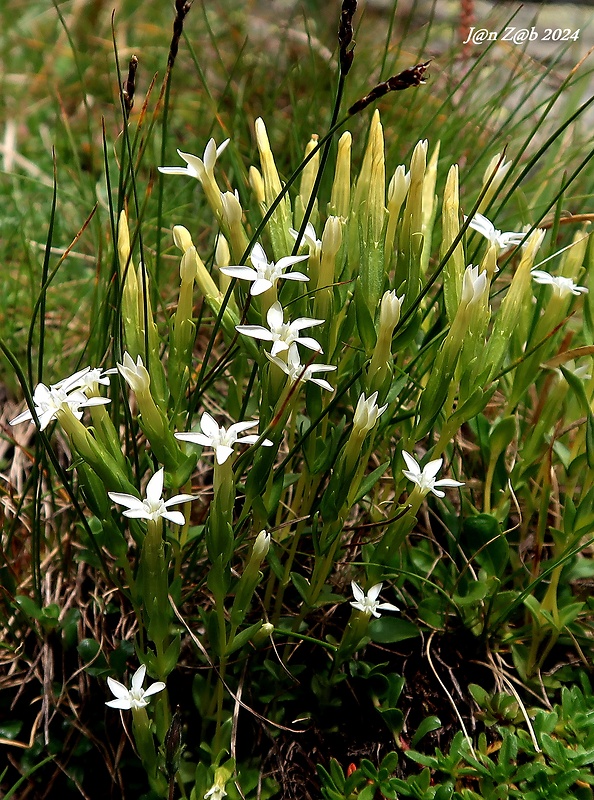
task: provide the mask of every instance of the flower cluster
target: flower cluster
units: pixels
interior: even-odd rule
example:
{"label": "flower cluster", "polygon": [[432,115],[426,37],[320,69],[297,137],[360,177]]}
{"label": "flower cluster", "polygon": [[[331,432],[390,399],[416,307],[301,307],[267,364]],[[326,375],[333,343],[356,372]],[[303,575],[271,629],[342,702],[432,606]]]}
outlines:
{"label": "flower cluster", "polygon": [[34,413],[37,418],[40,431],[44,430],[57,415],[61,411],[73,414],[79,421],[83,415],[81,408],[107,404],[110,399],[96,395],[98,384],[109,385],[108,375],[112,374],[115,370],[92,369],[88,367],[48,387],[41,382],[36,386],[33,393],[33,400],[34,410],[26,410],[10,421],[11,426],[29,420],[34,421]]}

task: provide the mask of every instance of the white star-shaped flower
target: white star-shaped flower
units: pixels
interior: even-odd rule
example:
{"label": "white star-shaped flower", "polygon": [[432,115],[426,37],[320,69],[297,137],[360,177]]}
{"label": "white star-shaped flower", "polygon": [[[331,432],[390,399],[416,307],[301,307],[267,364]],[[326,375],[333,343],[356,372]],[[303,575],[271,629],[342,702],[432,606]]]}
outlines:
{"label": "white star-shaped flower", "polygon": [[110,677],[107,678],[108,685],[116,699],[106,702],[106,705],[110,707],[124,710],[145,708],[148,704],[147,698],[166,689],[166,684],[161,681],[154,682],[144,691],[142,687],[146,672],[146,665],[141,665],[131,678],[131,688],[129,689],[118,681]]}
{"label": "white star-shaped flower", "polygon": [[376,584],[370,588],[366,595],[362,588],[354,581],[351,584],[353,593],[355,600],[350,602],[351,606],[370,616],[372,615],[377,618],[381,617],[380,610],[389,611],[400,611],[398,607],[390,603],[381,603],[377,601],[382,588],[382,583]]}
{"label": "white star-shaped flower", "polygon": [[297,351],[295,342],[320,353],[324,352],[319,343],[311,337],[299,337],[298,332],[304,328],[323,324],[325,320],[320,320],[308,318],[299,318],[291,322],[284,323],[284,313],[280,303],[276,301],[267,312],[267,321],[269,329],[255,325],[242,325],[236,326],[236,330],[251,337],[273,342],[270,355],[276,356],[283,351],[292,349]]}
{"label": "white star-shaped flower", "polygon": [[[79,421],[83,415],[81,408],[106,404],[110,402],[109,398],[99,397],[87,398],[83,391],[77,389],[70,392],[55,386],[48,387],[41,382],[34,388],[33,399],[35,411],[39,421],[39,429],[44,430],[55,417],[60,410],[69,410]],[[26,410],[10,421],[11,426],[29,420],[34,421],[31,410]]]}
{"label": "white star-shaped flower", "polygon": [[437,487],[455,488],[464,485],[464,483],[451,479],[443,479],[436,481],[435,479],[444,462],[442,458],[431,461],[422,469],[414,457],[407,452],[403,451],[402,455],[409,469],[403,470],[403,474],[410,480],[417,485],[423,496],[431,492],[438,497],[444,497],[445,493],[439,490]]}
{"label": "white star-shaped flower", "polygon": [[98,384],[109,386],[110,382],[109,376],[119,371],[115,368],[104,370],[100,368],[93,368],[87,367],[52,385],[51,389],[61,389],[68,392],[74,389],[78,389],[86,395],[88,392],[95,391],[95,385]]}
{"label": "white star-shaped flower", "polygon": [[476,213],[469,223],[469,227],[480,233],[488,239],[490,243],[496,245],[499,251],[505,251],[512,247],[518,246],[526,234],[519,232],[502,232],[494,227],[493,223],[486,217],[480,213]]}
{"label": "white star-shaped flower", "polygon": [[304,382],[308,381],[313,383],[328,391],[335,391],[330,383],[324,379],[314,377],[314,373],[319,372],[327,372],[336,370],[337,366],[322,364],[312,364],[305,367],[300,361],[298,352],[293,349],[289,349],[287,356],[287,362],[266,352],[266,356],[284,372],[289,376],[291,383],[298,381]]}
{"label": "white star-shaped flower", "polygon": [[562,298],[570,294],[578,296],[589,291],[587,287],[580,286],[576,285],[572,279],[564,276],[554,276],[544,271],[534,269],[531,273],[532,278],[539,284],[548,285],[552,285],[554,294]]}
{"label": "white star-shaped flower", "polygon": [[[217,463],[222,464],[232,455],[235,444],[240,443],[254,444],[260,436],[253,434],[241,437],[237,435],[260,424],[258,420],[240,422],[233,424],[227,429],[219,425],[208,412],[203,412],[200,422],[202,432],[183,432],[174,434],[177,439],[209,447],[214,449]],[[273,442],[268,439],[264,439],[261,444],[265,446],[272,446]]]}
{"label": "white star-shaped flower", "polygon": [[226,139],[222,144],[217,147],[215,141],[212,137],[207,144],[202,159],[197,156],[177,150],[178,154],[186,163],[186,167],[159,167],[159,171],[165,174],[187,175],[196,178],[202,182],[206,179],[212,179],[214,175],[214,167],[218,158],[225,149],[229,143],[230,139]]}
{"label": "white star-shaped flower", "polygon": [[163,467],[149,479],[146,488],[146,498],[142,500],[129,494],[108,491],[108,495],[114,503],[124,506],[127,510],[122,512],[125,517],[155,521],[162,518],[179,525],[185,525],[185,518],[181,512],[168,510],[170,506],[195,500],[194,496],[186,494],[176,495],[165,502],[162,497],[164,474]]}
{"label": "white star-shaped flower", "polygon": [[308,255],[282,257],[277,263],[268,261],[264,250],[260,244],[256,243],[251,253],[251,260],[252,268],[245,266],[232,266],[219,269],[223,274],[240,279],[251,281],[250,294],[256,297],[274,286],[280,278],[299,281],[309,281],[308,275],[298,272],[290,272],[285,274],[284,271],[294,264],[307,259]]}

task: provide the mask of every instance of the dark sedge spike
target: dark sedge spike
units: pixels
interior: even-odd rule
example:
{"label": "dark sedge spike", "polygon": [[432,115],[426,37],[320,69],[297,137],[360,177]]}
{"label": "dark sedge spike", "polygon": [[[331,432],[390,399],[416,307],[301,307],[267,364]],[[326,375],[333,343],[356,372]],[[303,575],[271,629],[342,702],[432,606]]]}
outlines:
{"label": "dark sedge spike", "polygon": [[368,94],[359,100],[349,108],[348,113],[351,116],[359,112],[376,100],[390,92],[403,90],[426,83],[425,72],[431,60],[420,63],[411,68],[407,69],[383,82],[374,87]]}
{"label": "dark sedge spike", "polygon": [[346,76],[352,64],[354,57],[354,49],[352,21],[357,8],[357,0],[343,0],[341,13],[338,33],[340,69],[342,76]]}
{"label": "dark sedge spike", "polygon": [[122,90],[123,99],[126,117],[129,117],[134,104],[135,84],[136,74],[138,66],[138,59],[136,55],[132,55],[129,64],[128,74],[126,79],[123,83]]}
{"label": "dark sedge spike", "polygon": [[178,53],[180,39],[182,35],[185,18],[189,12],[192,4],[192,0],[176,0],[175,4],[176,14],[173,25],[173,32],[168,55],[168,70],[172,69]]}

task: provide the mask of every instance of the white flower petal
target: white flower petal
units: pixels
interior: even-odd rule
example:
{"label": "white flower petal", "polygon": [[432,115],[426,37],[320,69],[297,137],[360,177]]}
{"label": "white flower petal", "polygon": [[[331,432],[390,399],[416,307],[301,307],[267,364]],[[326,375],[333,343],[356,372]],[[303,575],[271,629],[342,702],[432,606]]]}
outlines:
{"label": "white flower petal", "polygon": [[108,677],[107,680],[108,685],[112,693],[116,698],[121,699],[129,696],[129,692],[126,686],[111,677]]}
{"label": "white flower petal", "polygon": [[207,412],[203,412],[200,421],[200,425],[202,432],[208,436],[211,439],[218,437],[220,431],[219,427],[217,423],[211,415]]}
{"label": "white flower petal", "polygon": [[239,325],[235,326],[237,331],[253,338],[258,338],[267,341],[272,341],[274,337],[272,333],[268,329],[255,325]]}
{"label": "white flower petal", "polygon": [[225,445],[218,445],[215,449],[216,460],[218,464],[223,464],[233,453],[233,448]]}
{"label": "white flower petal", "polygon": [[160,516],[169,521],[175,524],[180,525],[184,525],[186,520],[184,516],[181,512],[177,511],[163,511]]}
{"label": "white flower petal", "polygon": [[162,467],[156,472],[154,474],[148,482],[146,488],[146,498],[149,502],[152,505],[156,504],[162,497],[164,478],[164,471]]}
{"label": "white flower petal", "polygon": [[131,691],[137,693],[142,691],[142,686],[146,673],[146,665],[142,664],[136,671],[133,675],[131,681]]}
{"label": "white flower petal", "polygon": [[272,288],[274,284],[271,281],[264,278],[259,278],[255,280],[250,289],[250,294],[253,296],[257,296]]}
{"label": "white flower petal", "polygon": [[246,266],[231,266],[229,267],[221,267],[220,272],[231,277],[235,277],[240,279],[253,280],[257,280],[258,274],[256,270]]}
{"label": "white flower petal", "polygon": [[108,496],[115,504],[122,505],[128,508],[133,508],[142,507],[142,501],[132,495],[123,493],[113,492],[108,492]]}

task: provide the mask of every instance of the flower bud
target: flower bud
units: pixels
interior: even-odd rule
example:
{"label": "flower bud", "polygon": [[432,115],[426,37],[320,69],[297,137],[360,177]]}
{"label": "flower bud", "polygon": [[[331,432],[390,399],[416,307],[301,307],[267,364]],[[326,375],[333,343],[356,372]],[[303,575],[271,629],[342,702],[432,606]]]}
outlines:
{"label": "flower bud", "polygon": [[150,376],[143,363],[142,357],[139,355],[135,364],[128,352],[125,352],[123,358],[123,364],[117,364],[117,368],[135,394],[141,394],[150,390]]}
{"label": "flower bud", "polygon": [[331,198],[328,210],[332,214],[341,217],[346,220],[349,216],[350,210],[350,203],[351,181],[350,175],[351,165],[351,152],[352,138],[351,133],[347,131],[339,138],[335,174],[332,189]]}
{"label": "flower bud", "polygon": [[376,391],[366,399],[363,392],[360,396],[354,413],[353,422],[353,434],[364,435],[370,431],[375,425],[379,417],[387,409],[387,403],[381,407],[378,407],[376,402],[379,393]]}
{"label": "flower bud", "polygon": [[[300,196],[303,208],[304,209],[307,207],[315,181],[319,167],[319,150],[303,169],[300,184]],[[307,158],[313,150],[317,147],[319,138],[317,134],[312,134],[311,138],[306,147],[305,152],[305,158]]]}
{"label": "flower bud", "polygon": [[262,530],[258,535],[255,540],[249,562],[250,566],[253,564],[259,567],[267,555],[270,545],[271,537],[270,533]]}
{"label": "flower bud", "polygon": [[173,227],[173,238],[175,246],[184,253],[191,247],[194,246],[190,232],[182,225],[177,225]]}
{"label": "flower bud", "polygon": [[239,198],[238,192],[236,190],[235,193],[231,192],[227,192],[221,193],[221,199],[223,211],[223,218],[230,229],[234,225],[241,223],[243,213]]}
{"label": "flower bud", "polygon": [[483,187],[490,182],[490,184],[478,208],[478,212],[481,213],[487,209],[498,192],[512,164],[512,161],[505,161],[501,154],[497,153],[491,160],[484,173],[483,178]]}
{"label": "flower bud", "polygon": [[249,183],[254,193],[256,199],[259,205],[265,204],[265,193],[264,184],[261,173],[254,165],[249,168],[249,176],[248,174]]}
{"label": "flower bud", "polygon": [[192,245],[185,250],[180,263],[180,273],[181,283],[184,284],[192,283],[196,279],[197,273],[196,252],[195,247]]}

